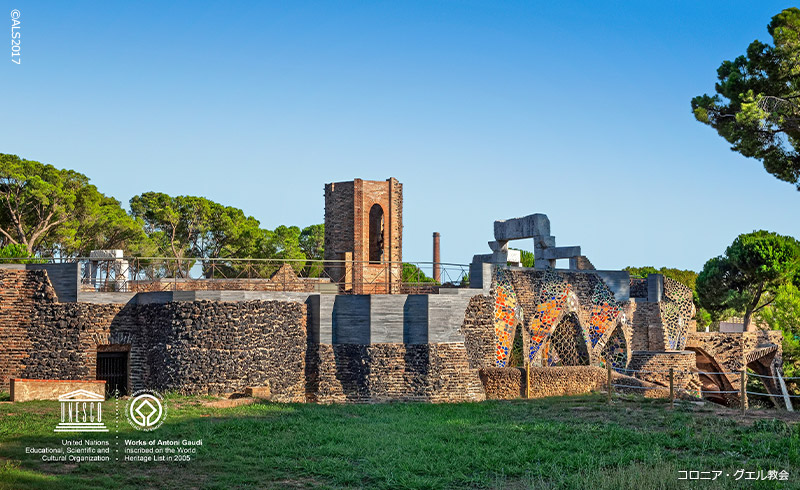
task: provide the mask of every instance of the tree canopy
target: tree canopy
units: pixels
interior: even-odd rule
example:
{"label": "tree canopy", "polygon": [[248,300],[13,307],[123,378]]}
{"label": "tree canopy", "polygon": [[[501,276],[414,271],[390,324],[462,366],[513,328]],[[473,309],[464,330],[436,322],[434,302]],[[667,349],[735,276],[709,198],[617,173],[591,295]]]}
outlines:
{"label": "tree canopy", "polygon": [[185,270],[181,265],[183,259],[188,257],[205,258],[249,257],[257,255],[257,248],[264,243],[264,234],[255,218],[247,216],[240,209],[222,205],[203,197],[189,196],[181,196],[173,197],[163,193],[149,192],[131,198],[130,203],[132,216],[143,221],[145,232],[157,246],[159,254],[173,257],[177,259],[179,275],[185,275]]}
{"label": "tree canopy", "polygon": [[693,98],[690,105],[697,120],[712,127],[732,145],[732,150],[761,161],[767,171],[779,179],[796,185],[800,191],[800,9],[792,7],[784,10],[773,17],[767,28],[773,40],[772,46],[755,40],[748,47],[746,53],[731,61],[723,61],[717,71],[716,94],[712,96],[707,94]]}
{"label": "tree canopy", "polygon": [[661,274],[678,282],[686,286],[693,291],[695,291],[695,285],[698,274],[694,271],[663,267],[657,270],[654,266],[634,267],[630,266],[625,268],[622,270],[628,271],[632,277],[639,278],[646,278],[650,274]]}
{"label": "tree canopy", "polygon": [[751,317],[775,301],[780,287],[790,283],[798,284],[800,265],[800,243],[793,238],[762,230],[747,234],[739,235],[727,249],[724,255],[709,259],[697,279],[697,292],[700,305],[712,312],[730,310],[744,314],[745,329],[751,330]]}
{"label": "tree canopy", "polygon": [[118,201],[99,192],[86,176],[72,170],[60,170],[50,165],[23,159],[15,155],[0,154],[0,246],[11,244],[23,246],[27,255],[42,254],[66,256],[86,255],[90,249],[126,248],[134,252],[147,249],[148,243],[141,226],[122,209]]}
{"label": "tree canopy", "polygon": [[759,312],[758,316],[760,320],[768,325],[769,329],[782,331],[783,337],[783,370],[785,376],[794,377],[800,376],[800,289],[791,282],[778,288],[774,302]]}

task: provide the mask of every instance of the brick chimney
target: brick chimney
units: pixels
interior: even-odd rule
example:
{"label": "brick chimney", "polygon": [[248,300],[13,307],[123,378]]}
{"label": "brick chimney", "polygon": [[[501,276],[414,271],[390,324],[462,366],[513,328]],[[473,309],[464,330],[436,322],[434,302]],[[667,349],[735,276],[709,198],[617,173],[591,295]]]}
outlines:
{"label": "brick chimney", "polygon": [[441,284],[440,256],[440,234],[437,232],[433,232],[433,279]]}

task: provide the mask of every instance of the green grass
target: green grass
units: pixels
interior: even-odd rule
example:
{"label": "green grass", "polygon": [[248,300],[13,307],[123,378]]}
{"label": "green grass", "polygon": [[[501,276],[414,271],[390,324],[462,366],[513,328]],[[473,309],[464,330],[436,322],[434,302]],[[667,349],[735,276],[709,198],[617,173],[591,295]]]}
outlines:
{"label": "green grass", "polygon": [[[217,409],[204,405],[206,398],[168,397],[169,417],[164,425],[152,433],[135,432],[124,423],[119,434],[112,432],[97,438],[204,439],[195,461],[175,464],[114,463],[45,463],[23,451],[26,446],[60,445],[61,438],[52,432],[60,411],[57,402],[0,403],[0,488],[221,488],[425,488],[642,489],[800,488],[800,427],[793,418],[783,415],[784,421],[749,413],[743,420],[739,411],[683,404],[672,410],[661,400],[619,398],[609,407],[599,395],[575,397],[440,405],[417,403],[363,405],[259,404]],[[790,474],[790,482],[746,481],[723,476],[740,468],[748,471],[787,470]],[[718,481],[682,481],[677,478],[680,470],[724,471]]]}
{"label": "green grass", "polygon": [[10,401],[10,394],[11,393],[7,392],[0,391],[0,402],[5,401]]}

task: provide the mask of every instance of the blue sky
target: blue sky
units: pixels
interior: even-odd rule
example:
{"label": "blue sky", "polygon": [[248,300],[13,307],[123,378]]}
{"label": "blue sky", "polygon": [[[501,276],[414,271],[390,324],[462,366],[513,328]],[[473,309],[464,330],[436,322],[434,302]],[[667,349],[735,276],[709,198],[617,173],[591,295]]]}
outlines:
{"label": "blue sky", "polygon": [[487,253],[494,220],[539,212],[549,214],[558,245],[579,245],[599,269],[646,265],[699,269],[741,233],[760,228],[800,237],[800,192],[766,173],[759,162],[732,153],[723,138],[691,117],[690,98],[713,91],[718,64],[741,54],[752,40],[770,41],[766,26],[772,16],[792,4],[777,2],[576,2],[569,6],[543,2],[435,1],[411,2],[38,2],[2,0],[7,12],[18,8],[22,27],[21,64],[2,62],[4,120],[0,151],[84,172],[101,191],[124,202],[143,191],[198,195],[241,208],[270,228],[283,224],[305,225],[322,222],[324,182],[395,177],[404,184],[404,260],[431,261],[431,232],[442,233],[442,261],[468,263],[474,253]]}

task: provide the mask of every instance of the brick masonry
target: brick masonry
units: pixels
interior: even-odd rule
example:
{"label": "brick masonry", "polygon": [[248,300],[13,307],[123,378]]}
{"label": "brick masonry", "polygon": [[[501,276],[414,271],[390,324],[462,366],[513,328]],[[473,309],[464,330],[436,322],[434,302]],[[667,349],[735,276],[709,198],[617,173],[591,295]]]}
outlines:
{"label": "brick masonry", "polygon": [[20,377],[21,372],[25,365],[25,361],[31,349],[31,344],[28,334],[32,327],[32,323],[37,311],[36,303],[52,303],[56,301],[56,294],[49,282],[45,271],[32,271],[0,269],[0,380],[3,391],[11,378]]}
{"label": "brick masonry", "polygon": [[688,389],[696,389],[699,385],[699,379],[696,373],[696,357],[694,351],[675,351],[671,352],[655,351],[633,351],[628,369],[642,372],[636,373],[636,377],[660,386],[669,387],[669,369],[673,368],[673,382],[675,388]]}
{"label": "brick masonry", "polygon": [[[351,269],[331,264],[326,266],[327,275],[337,282],[351,282],[349,287],[357,294],[386,293],[399,293],[402,276],[402,207],[403,203],[402,186],[395,178],[384,181],[367,181],[359,179],[349,182],[330,183],[325,185],[325,260],[338,261],[353,261]],[[375,204],[381,207],[384,219],[384,253],[379,264],[370,264],[369,247],[371,239],[369,232],[369,222],[370,210]]]}
{"label": "brick masonry", "polygon": [[[541,398],[555,396],[567,396],[607,390],[608,384],[608,374],[605,369],[595,366],[566,366],[544,368],[535,366],[530,369],[530,398]],[[487,399],[513,399],[526,397],[526,376],[524,368],[493,368],[480,369],[480,376]],[[660,390],[658,385],[632,377],[612,372],[613,392],[642,395],[648,398],[664,398],[669,396],[668,390]],[[675,397],[683,396],[676,391]]]}
{"label": "brick masonry", "polygon": [[[740,389],[741,377],[740,372],[746,367],[763,376],[775,376],[782,363],[782,336],[780,331],[758,331],[754,332],[725,333],[715,332],[693,332],[688,336],[686,348],[696,353],[697,367],[701,371],[700,378],[705,390],[736,391]],[[739,395],[731,393],[722,395],[718,401],[735,405],[739,403]],[[780,387],[772,380],[762,379],[767,390],[774,394],[780,393]],[[779,405],[783,402],[773,399]],[[760,355],[765,349],[766,353]]]}

